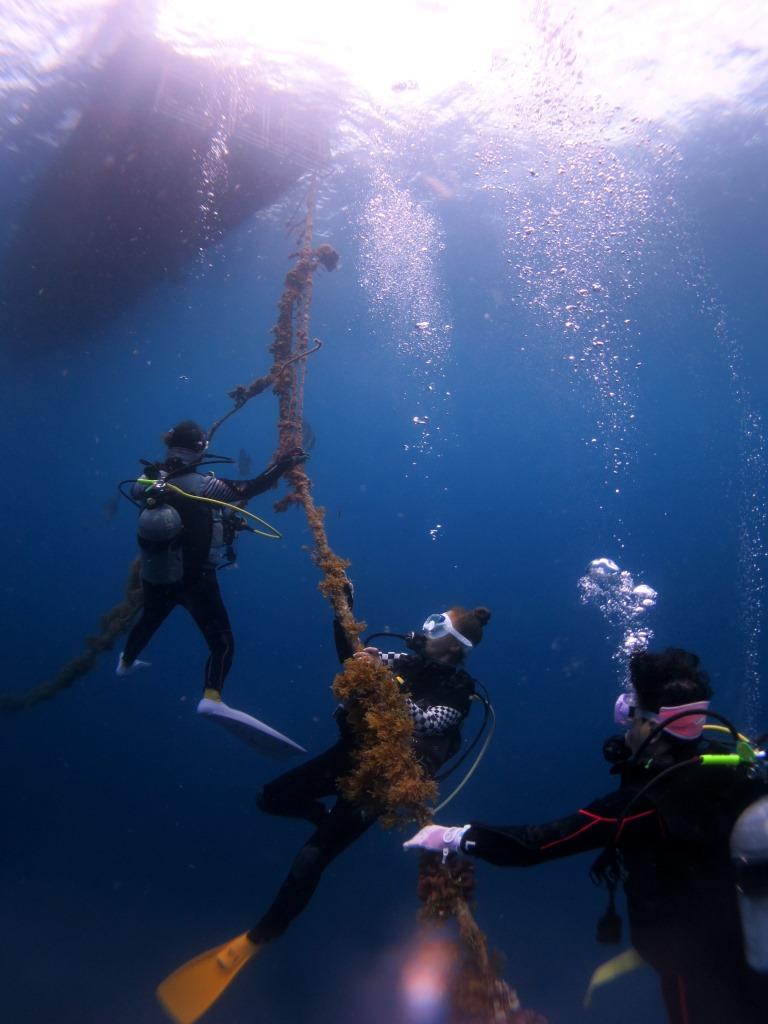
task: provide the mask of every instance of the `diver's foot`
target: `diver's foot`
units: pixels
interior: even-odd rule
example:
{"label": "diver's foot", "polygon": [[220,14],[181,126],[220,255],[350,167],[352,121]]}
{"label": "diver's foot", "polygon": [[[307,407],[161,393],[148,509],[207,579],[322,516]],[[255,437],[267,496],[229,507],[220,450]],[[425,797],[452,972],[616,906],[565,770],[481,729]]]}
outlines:
{"label": "diver's foot", "polygon": [[266,755],[279,759],[305,753],[305,749],[281,733],[246,713],[230,707],[222,701],[220,695],[208,696],[211,691],[207,690],[197,706],[197,713],[216,722],[239,739],[247,743]]}
{"label": "diver's foot", "polygon": [[141,669],[150,667],[151,663],[136,658],[132,663],[127,663],[124,659],[124,653],[121,651],[116,669],[116,675],[119,677],[127,676]]}

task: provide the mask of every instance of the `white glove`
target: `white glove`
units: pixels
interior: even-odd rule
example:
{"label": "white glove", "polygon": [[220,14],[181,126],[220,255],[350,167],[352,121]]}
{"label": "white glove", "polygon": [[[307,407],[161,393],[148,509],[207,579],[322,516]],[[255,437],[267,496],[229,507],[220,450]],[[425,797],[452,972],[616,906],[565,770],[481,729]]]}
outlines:
{"label": "white glove", "polygon": [[448,827],[433,824],[425,826],[413,837],[402,845],[404,850],[417,849],[423,849],[430,852],[442,852],[445,858],[449,853],[461,852],[461,842],[464,835],[471,825]]}

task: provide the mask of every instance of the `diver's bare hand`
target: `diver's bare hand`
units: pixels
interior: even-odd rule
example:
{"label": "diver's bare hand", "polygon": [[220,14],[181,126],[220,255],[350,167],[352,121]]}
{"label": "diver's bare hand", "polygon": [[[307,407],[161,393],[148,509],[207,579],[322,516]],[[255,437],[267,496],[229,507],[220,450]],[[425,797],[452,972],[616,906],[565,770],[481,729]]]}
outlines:
{"label": "diver's bare hand", "polygon": [[360,651],[354,653],[353,657],[360,660],[378,660],[380,657],[380,652],[378,648],[374,647],[367,647]]}

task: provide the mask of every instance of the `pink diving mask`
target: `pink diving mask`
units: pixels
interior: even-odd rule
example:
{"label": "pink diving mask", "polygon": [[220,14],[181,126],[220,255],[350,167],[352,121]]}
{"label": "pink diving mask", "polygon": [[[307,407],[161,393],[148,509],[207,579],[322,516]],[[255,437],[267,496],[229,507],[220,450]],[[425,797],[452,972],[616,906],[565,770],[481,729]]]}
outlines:
{"label": "pink diving mask", "polygon": [[[628,727],[636,715],[650,721],[662,724],[669,719],[675,719],[668,725],[664,725],[663,730],[676,738],[686,740],[696,740],[701,736],[710,702],[705,700],[677,706],[662,707],[658,713],[649,712],[637,707],[636,695],[632,692],[622,692],[617,699],[614,708],[614,719],[616,724],[623,728]],[[680,713],[679,719],[674,717]]]}
{"label": "pink diving mask", "polygon": [[703,700],[677,706],[660,708],[658,715],[654,716],[658,722],[663,723],[681,713],[686,711],[686,714],[664,726],[664,731],[679,739],[688,740],[695,740],[701,737],[706,719],[706,713],[709,708],[709,701]]}

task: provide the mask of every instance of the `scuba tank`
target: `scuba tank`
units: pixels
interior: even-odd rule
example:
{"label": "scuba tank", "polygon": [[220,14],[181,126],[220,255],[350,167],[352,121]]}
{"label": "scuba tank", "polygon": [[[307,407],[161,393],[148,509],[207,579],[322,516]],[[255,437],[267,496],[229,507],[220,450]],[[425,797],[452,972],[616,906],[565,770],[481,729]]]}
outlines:
{"label": "scuba tank", "polygon": [[150,496],[138,519],[137,538],[140,549],[141,567],[141,577],[149,583],[158,584],[169,584],[178,582],[182,579],[184,566],[183,561],[182,541],[183,525],[180,515],[172,505],[164,503],[161,497]]}
{"label": "scuba tank", "polygon": [[732,862],[736,876],[737,893],[747,962],[755,971],[768,972],[768,796],[764,796],[748,806],[737,820],[731,833],[730,846]]}

